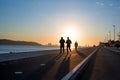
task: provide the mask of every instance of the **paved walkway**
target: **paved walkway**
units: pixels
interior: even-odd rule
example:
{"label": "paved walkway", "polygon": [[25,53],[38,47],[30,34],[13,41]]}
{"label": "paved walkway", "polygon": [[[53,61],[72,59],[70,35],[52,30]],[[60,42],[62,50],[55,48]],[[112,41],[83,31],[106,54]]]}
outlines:
{"label": "paved walkway", "polygon": [[[78,50],[78,53],[77,53],[73,50],[67,54],[68,53],[60,54],[59,55],[59,50],[53,51],[46,51],[46,53],[54,53],[52,54],[38,56],[27,58],[15,60],[8,61],[4,62],[0,62],[0,76],[1,74],[0,80],[59,80],[63,77],[76,66],[84,59],[93,51],[96,49],[94,48],[82,48]],[[34,53],[29,53],[32,54],[34,55]],[[40,52],[36,53],[36,54],[40,54],[38,53]],[[44,53],[43,51],[42,53]],[[28,52],[27,54],[29,54]]]}
{"label": "paved walkway", "polygon": [[111,51],[105,48],[101,48],[94,57],[89,66],[86,70],[85,73],[77,80],[120,80],[120,55],[113,51]]}

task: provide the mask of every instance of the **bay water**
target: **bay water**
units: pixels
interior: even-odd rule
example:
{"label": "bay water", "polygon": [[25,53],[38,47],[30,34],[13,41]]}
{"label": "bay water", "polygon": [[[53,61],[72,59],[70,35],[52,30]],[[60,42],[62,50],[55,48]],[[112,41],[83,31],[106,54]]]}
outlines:
{"label": "bay water", "polygon": [[49,50],[54,50],[59,49],[59,47],[53,46],[37,46],[23,45],[0,45],[0,54],[10,53],[10,52],[14,53],[25,52],[36,51]]}

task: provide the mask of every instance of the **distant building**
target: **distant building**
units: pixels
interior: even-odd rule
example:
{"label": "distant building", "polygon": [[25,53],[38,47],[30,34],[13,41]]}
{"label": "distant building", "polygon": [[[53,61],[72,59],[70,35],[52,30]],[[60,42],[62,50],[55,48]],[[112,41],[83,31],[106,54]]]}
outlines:
{"label": "distant building", "polygon": [[112,40],[112,42],[110,39],[109,41],[105,43],[101,42],[100,43],[99,45],[102,46],[111,47],[115,47],[120,48],[120,41],[116,41]]}
{"label": "distant building", "polygon": [[114,45],[114,47],[120,48],[120,41],[116,41]]}
{"label": "distant building", "polygon": [[52,43],[48,43],[48,46],[52,46]]}

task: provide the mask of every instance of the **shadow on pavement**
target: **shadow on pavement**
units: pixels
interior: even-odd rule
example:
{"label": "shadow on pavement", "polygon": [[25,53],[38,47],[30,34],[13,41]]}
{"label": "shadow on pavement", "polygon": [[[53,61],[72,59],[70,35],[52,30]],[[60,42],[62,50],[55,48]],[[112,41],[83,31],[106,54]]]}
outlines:
{"label": "shadow on pavement", "polygon": [[54,78],[54,80],[61,80],[61,78],[65,76],[69,71],[70,61],[71,54],[69,53],[67,53],[65,57],[61,63],[59,68]]}
{"label": "shadow on pavement", "polygon": [[88,57],[83,53],[79,51],[76,51],[79,56],[83,58],[84,58]]}
{"label": "shadow on pavement", "polygon": [[90,80],[93,72],[93,69],[94,67],[97,54],[98,50],[92,57],[87,66],[86,65],[86,69],[84,70],[82,74],[80,74],[76,80]]}
{"label": "shadow on pavement", "polygon": [[37,69],[25,78],[24,80],[41,80],[48,71],[53,67],[56,62],[57,59],[58,61],[59,57],[60,59],[62,55],[63,57],[63,54],[59,54],[53,58],[52,57],[52,61],[51,59],[48,63],[47,62],[45,66],[39,66],[39,68]]}

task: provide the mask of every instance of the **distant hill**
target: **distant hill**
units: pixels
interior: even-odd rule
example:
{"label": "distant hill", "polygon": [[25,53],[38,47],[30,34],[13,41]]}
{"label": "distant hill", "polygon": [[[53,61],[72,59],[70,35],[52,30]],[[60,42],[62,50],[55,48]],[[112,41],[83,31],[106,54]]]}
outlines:
{"label": "distant hill", "polygon": [[39,46],[43,45],[35,42],[22,41],[17,41],[5,39],[0,39],[0,45],[41,45]]}

